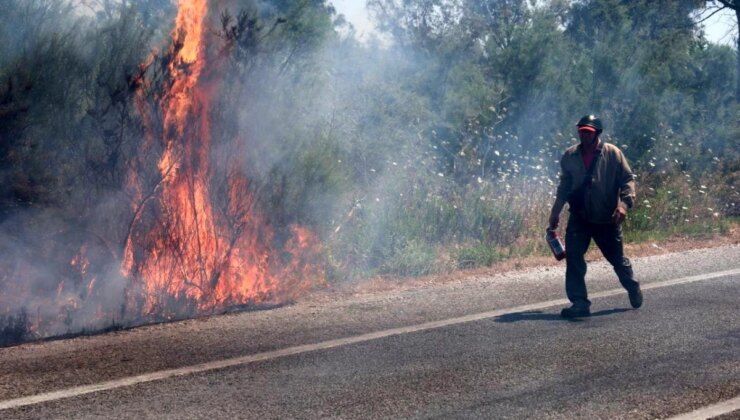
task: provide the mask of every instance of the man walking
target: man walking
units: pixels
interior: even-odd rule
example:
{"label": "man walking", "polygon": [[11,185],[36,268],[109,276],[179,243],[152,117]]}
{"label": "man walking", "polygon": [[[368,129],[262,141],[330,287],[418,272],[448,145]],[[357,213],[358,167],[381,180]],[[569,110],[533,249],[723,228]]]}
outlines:
{"label": "man walking", "polygon": [[639,309],[643,300],[639,283],[635,280],[630,261],[624,255],[621,223],[625,220],[627,211],[633,207],[635,199],[635,185],[634,176],[623,153],[618,147],[601,141],[599,137],[603,130],[603,125],[600,119],[592,115],[582,117],[577,125],[580,143],[567,149],[561,160],[561,174],[555,202],[549,220],[549,229],[554,230],[558,227],[560,212],[567,201],[570,213],[566,230],[566,293],[573,306],[562,310],[561,315],[566,318],[585,317],[591,315],[585,280],[587,268],[584,256],[593,238],[605,258],[611,263],[623,287],[627,290],[631,306]]}

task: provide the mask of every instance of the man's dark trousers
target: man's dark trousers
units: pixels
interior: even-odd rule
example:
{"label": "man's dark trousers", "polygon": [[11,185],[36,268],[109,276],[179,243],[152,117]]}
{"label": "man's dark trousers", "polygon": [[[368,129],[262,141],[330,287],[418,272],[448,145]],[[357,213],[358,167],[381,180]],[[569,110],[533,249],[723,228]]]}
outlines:
{"label": "man's dark trousers", "polygon": [[585,278],[587,268],[584,256],[590,244],[592,237],[604,256],[612,265],[622,285],[629,293],[639,288],[639,284],[634,278],[633,270],[629,260],[624,256],[623,239],[621,226],[613,223],[609,224],[597,224],[591,223],[571,212],[566,230],[566,293],[569,300],[577,307],[589,307],[591,303],[588,299]]}

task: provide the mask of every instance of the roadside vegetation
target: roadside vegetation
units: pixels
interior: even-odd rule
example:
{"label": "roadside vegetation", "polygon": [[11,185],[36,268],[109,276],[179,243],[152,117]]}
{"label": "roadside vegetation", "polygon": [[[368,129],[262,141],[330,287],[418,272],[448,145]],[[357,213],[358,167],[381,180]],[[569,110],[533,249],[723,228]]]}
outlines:
{"label": "roadside vegetation", "polygon": [[[310,228],[320,239],[327,282],[337,283],[377,276],[416,276],[491,265],[509,258],[548,254],[543,233],[557,183],[559,158],[566,147],[576,142],[574,124],[583,114],[596,113],[606,122],[605,139],[623,149],[638,177],[638,200],[625,225],[626,241],[659,241],[675,235],[700,236],[725,234],[740,218],[740,86],[737,48],[707,42],[695,14],[719,2],[598,0],[529,2],[524,0],[372,1],[367,3],[385,38],[360,42],[353,37],[353,30],[326,0],[249,0],[232,7],[225,1],[211,16],[214,50],[225,75],[210,115],[215,161],[235,150],[228,148],[232,138],[246,138],[245,167],[255,207],[270,225],[286,227],[295,223]],[[166,0],[6,0],[0,22],[0,345],[45,336],[35,326],[43,316],[59,319],[69,332],[85,330],[88,317],[100,306],[123,306],[115,297],[128,287],[118,274],[131,207],[125,184],[132,165],[158,156],[140,156],[148,119],[136,109],[139,91],[156,96],[156,86],[167,82],[157,70],[166,67],[168,39],[177,3]],[[90,269],[69,263],[82,246],[89,248],[91,268],[116,279],[89,290]],[[39,309],[62,295],[72,302],[42,316]],[[86,299],[95,299],[96,306],[78,305]],[[153,84],[142,90],[145,74]],[[115,316],[103,324],[119,325]]]}

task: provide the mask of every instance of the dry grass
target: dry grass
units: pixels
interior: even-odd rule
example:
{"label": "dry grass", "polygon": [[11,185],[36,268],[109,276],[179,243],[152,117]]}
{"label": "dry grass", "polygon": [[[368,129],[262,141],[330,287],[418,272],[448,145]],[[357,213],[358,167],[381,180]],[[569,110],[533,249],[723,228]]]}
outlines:
{"label": "dry grass", "polygon": [[[457,282],[465,278],[497,275],[508,272],[538,267],[565,265],[551,257],[535,256],[517,257],[498,262],[488,267],[481,267],[463,270],[452,271],[447,273],[417,277],[405,277],[377,276],[350,283],[343,283],[334,285],[328,290],[316,292],[318,294],[339,294],[343,295],[370,294],[394,290],[407,290],[425,286]],[[629,258],[643,257],[701,249],[740,244],[740,223],[734,221],[725,235],[718,234],[700,237],[694,237],[675,235],[665,240],[626,244],[625,251]],[[593,243],[586,257],[587,261],[596,261],[603,258],[597,247]]]}

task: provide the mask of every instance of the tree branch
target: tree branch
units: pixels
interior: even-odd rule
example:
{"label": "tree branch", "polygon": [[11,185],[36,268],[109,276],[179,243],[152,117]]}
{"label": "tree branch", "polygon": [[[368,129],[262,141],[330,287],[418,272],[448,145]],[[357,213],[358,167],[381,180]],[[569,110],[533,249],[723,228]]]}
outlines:
{"label": "tree branch", "polygon": [[740,7],[740,3],[734,2],[736,1],[724,0],[713,0],[723,5],[724,7],[722,8],[729,8],[737,11]]}
{"label": "tree branch", "polygon": [[721,6],[723,7],[719,7],[707,16],[695,22],[696,24],[700,24],[703,23],[718,13],[728,8],[728,6]]}

